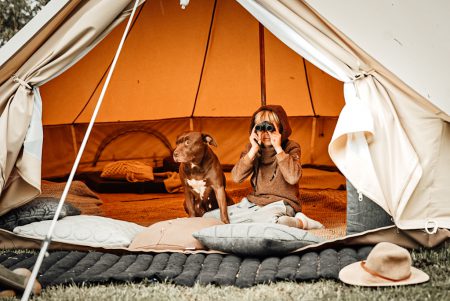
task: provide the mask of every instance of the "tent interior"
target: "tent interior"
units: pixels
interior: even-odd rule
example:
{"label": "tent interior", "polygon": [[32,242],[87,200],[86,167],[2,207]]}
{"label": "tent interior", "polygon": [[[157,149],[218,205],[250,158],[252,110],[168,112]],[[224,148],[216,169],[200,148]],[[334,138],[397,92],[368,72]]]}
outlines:
{"label": "tent interior", "polygon": [[[220,1],[195,0],[183,11],[176,1],[146,1],[138,9],[77,172],[76,180],[84,181],[100,198],[103,204],[90,211],[87,206],[85,212],[134,222],[146,226],[162,220],[187,216],[183,208],[184,195],[180,192],[166,193],[162,182],[178,168],[170,160],[177,136],[184,131],[193,130],[210,134],[216,141],[219,147],[213,148],[226,172],[228,192],[236,203],[251,190],[249,181],[240,184],[232,183],[229,172],[248,142],[250,116],[261,104],[261,99],[265,98],[267,104],[278,104],[284,107],[290,119],[292,134],[290,138],[300,144],[302,150],[301,161],[304,171],[300,183],[301,199],[305,213],[324,224],[326,228],[319,234],[326,238],[345,236],[345,218],[346,202],[345,179],[339,172],[328,155],[328,146],[340,112],[344,104],[343,84],[311,64],[282,43],[235,1]],[[124,21],[80,61],[57,77],[40,87],[43,107],[44,140],[42,166],[42,178],[47,181],[65,181],[71,169],[126,24]],[[107,164],[125,160],[141,161],[153,167],[155,182],[132,183],[122,180],[101,178],[100,174]],[[43,195],[50,186],[51,182],[43,182]]]}

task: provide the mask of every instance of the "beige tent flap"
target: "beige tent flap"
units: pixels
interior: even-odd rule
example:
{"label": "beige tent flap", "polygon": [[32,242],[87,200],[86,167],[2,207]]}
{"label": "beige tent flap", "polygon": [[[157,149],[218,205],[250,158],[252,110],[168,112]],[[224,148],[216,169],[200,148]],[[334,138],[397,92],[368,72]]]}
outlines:
{"label": "beige tent flap", "polygon": [[[22,66],[26,61],[43,43],[79,3],[82,0],[70,0],[64,7],[57,15],[50,19],[44,28],[41,28],[36,31],[33,37],[29,40],[6,62],[0,66],[2,70],[0,74],[0,83],[2,83],[15,73],[14,72]],[[31,22],[25,26],[23,30],[27,30],[28,26],[32,26]],[[4,45],[5,48],[9,46]]]}

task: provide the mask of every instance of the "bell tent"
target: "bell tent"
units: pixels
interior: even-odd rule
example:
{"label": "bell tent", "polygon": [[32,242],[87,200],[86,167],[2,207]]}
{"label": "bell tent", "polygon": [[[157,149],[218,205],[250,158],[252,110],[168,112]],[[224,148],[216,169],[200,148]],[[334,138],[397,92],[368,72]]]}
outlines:
{"label": "bell tent", "polygon": [[[248,139],[249,116],[263,103],[282,105],[288,113],[293,130],[292,138],[302,145],[302,162],[304,166],[338,169],[360,193],[368,197],[390,215],[398,228],[412,234],[421,244],[433,246],[449,236],[450,221],[449,184],[450,148],[449,105],[450,91],[443,72],[450,67],[446,54],[450,47],[441,34],[450,24],[443,14],[450,6],[444,0],[436,4],[388,1],[256,0],[194,0],[183,10],[176,1],[140,1],[115,66],[113,60],[135,1],[65,0],[50,2],[31,22],[0,50],[0,175],[0,216],[28,202],[41,193],[41,179],[65,178],[70,173],[99,97],[104,98],[76,173],[100,172],[106,164],[120,160],[147,160],[156,168],[163,166],[171,156],[177,135],[185,130],[196,130],[212,134],[219,146],[215,151],[224,167],[235,164]],[[101,95],[110,68],[116,66],[105,94]],[[408,23],[424,11],[428,22]]]}

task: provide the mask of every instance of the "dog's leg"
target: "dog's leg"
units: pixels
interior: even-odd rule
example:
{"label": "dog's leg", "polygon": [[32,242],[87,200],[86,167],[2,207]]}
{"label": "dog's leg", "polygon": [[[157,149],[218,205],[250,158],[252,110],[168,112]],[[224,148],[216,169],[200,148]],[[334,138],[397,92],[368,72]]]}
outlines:
{"label": "dog's leg", "polygon": [[194,196],[190,190],[186,187],[185,186],[184,192],[185,198],[184,202],[184,206],[185,210],[189,217],[194,217],[196,216],[195,212],[194,203]]}
{"label": "dog's leg", "polygon": [[232,198],[227,194],[226,193],[226,198],[227,204],[228,206],[233,205],[235,204]]}
{"label": "dog's leg", "polygon": [[213,186],[214,191],[216,196],[216,200],[217,200],[219,206],[221,219],[225,224],[229,224],[229,220],[227,206],[227,202],[225,188],[222,186],[216,187],[218,186]]}

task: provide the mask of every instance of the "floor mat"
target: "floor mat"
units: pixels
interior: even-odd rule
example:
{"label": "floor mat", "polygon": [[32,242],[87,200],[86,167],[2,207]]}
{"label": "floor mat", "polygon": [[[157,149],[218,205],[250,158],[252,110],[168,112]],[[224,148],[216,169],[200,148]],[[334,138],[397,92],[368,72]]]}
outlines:
{"label": "floor mat", "polygon": [[[178,218],[187,216],[184,209],[183,204],[184,198],[183,194],[100,194],[101,198],[104,202],[102,206],[103,216],[134,222],[146,226],[160,221]],[[346,224],[346,190],[324,189],[300,189],[300,196],[303,212],[308,216],[321,222],[326,229],[310,230],[316,235],[326,239],[333,239],[345,236]],[[250,193],[250,189],[229,190],[230,195],[236,202]]]}
{"label": "floor mat", "polygon": [[[299,255],[294,254],[283,257],[253,258],[243,258],[233,255],[209,254],[195,254],[189,255],[178,253],[141,254],[129,254],[119,255],[110,253],[69,251],[51,252],[44,260],[39,272],[38,280],[43,287],[61,284],[97,284],[115,282],[136,282],[145,279],[152,281],[164,281],[185,286],[192,286],[196,283],[202,284],[231,285],[239,287],[248,287],[259,284],[281,281],[299,281],[316,280],[321,278],[338,279],[338,274],[341,269],[349,264],[361,260],[365,260],[372,248],[367,246],[358,248],[330,249],[326,249],[320,252],[311,252]],[[19,268],[32,269],[38,254],[26,253],[5,252],[0,254],[0,264],[12,270]]]}
{"label": "floor mat", "polygon": [[327,240],[346,236],[346,206],[347,196],[345,190],[336,190],[332,189],[324,190],[311,190],[301,189],[300,196],[302,203],[302,211],[309,217],[319,221],[326,227],[321,229],[308,230],[312,233]]}

